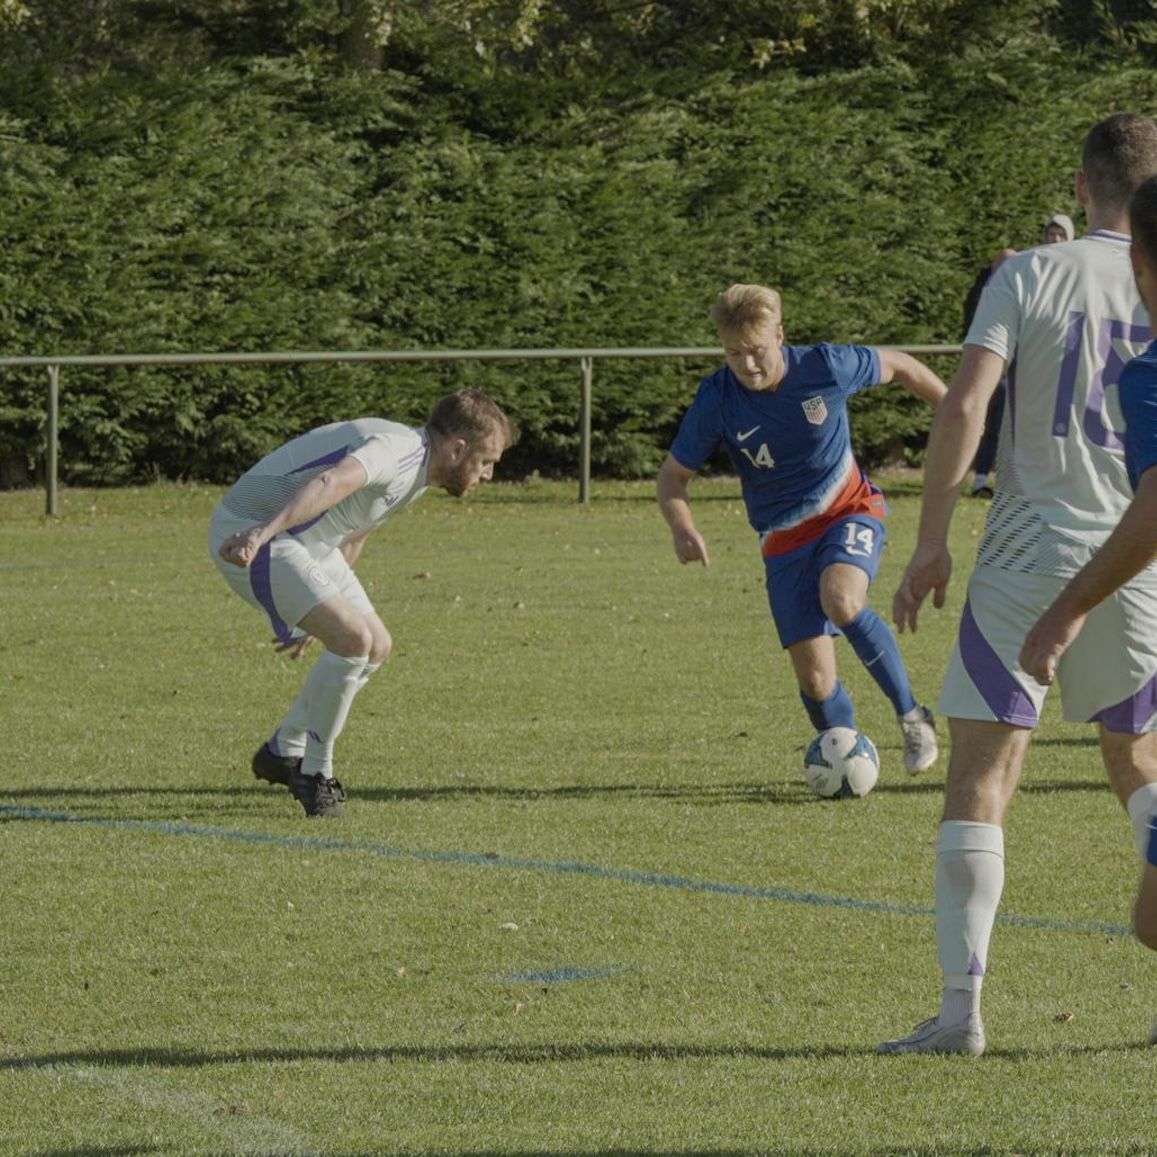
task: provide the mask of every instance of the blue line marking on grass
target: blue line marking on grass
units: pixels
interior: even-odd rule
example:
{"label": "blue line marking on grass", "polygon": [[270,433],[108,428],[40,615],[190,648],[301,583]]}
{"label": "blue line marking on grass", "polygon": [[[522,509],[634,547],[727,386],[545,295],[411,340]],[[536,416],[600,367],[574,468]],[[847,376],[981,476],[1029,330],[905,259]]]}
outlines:
{"label": "blue line marking on grass", "polygon": [[[360,854],[422,862],[441,863],[561,875],[572,875],[649,887],[688,892],[739,897],[908,917],[933,917],[932,907],[902,905],[777,888],[698,880],[676,875],[610,868],[574,861],[546,861],[479,853],[427,851],[393,848],[383,845],[230,830],[210,826],[184,823],[75,816],[69,813],[12,805],[0,805],[0,818],[7,816],[34,821],[67,823],[128,829],[172,836],[188,836],[236,842]],[[1124,924],[999,915],[996,923],[1007,926],[1118,936],[1132,935],[1132,929]]]}
{"label": "blue line marking on grass", "polygon": [[546,971],[525,971],[499,977],[498,979],[505,983],[551,984],[608,979],[622,970],[611,968],[596,968],[562,967],[557,969]]}

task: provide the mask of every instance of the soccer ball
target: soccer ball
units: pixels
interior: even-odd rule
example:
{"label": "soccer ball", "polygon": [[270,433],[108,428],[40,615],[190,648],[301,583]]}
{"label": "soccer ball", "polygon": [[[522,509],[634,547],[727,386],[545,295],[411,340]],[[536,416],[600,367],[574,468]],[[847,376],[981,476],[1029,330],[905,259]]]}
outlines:
{"label": "soccer ball", "polygon": [[876,748],[868,737],[855,729],[846,727],[833,727],[818,734],[808,747],[804,757],[804,777],[809,787],[818,795],[827,798],[861,797],[869,793],[876,784],[879,773],[879,761]]}

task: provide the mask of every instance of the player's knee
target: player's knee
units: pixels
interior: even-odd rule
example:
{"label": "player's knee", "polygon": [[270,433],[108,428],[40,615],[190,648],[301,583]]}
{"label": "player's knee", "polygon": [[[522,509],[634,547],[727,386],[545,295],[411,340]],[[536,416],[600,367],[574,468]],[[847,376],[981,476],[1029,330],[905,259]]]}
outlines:
{"label": "player's knee", "polygon": [[335,654],[348,658],[367,657],[371,655],[374,647],[374,633],[369,624],[363,621],[347,621],[331,632],[330,637],[325,641],[328,649]]}
{"label": "player's knee", "polygon": [[383,625],[377,625],[372,632],[372,642],[369,654],[369,663],[374,664],[380,664],[388,658],[392,650],[392,638],[388,630]]}
{"label": "player's knee", "polygon": [[825,615],[836,627],[843,628],[853,621],[860,613],[865,605],[864,598],[856,592],[842,589],[825,591],[820,603]]}

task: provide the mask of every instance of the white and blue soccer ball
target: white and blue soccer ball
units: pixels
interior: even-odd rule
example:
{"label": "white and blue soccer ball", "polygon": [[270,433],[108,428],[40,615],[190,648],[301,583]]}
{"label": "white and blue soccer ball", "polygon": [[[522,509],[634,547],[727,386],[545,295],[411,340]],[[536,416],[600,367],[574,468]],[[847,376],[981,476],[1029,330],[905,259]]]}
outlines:
{"label": "white and blue soccer ball", "polygon": [[869,793],[876,784],[879,774],[879,759],[875,746],[867,736],[855,729],[846,727],[832,727],[818,734],[808,747],[804,757],[804,777],[812,791],[823,798],[841,798],[862,797]]}

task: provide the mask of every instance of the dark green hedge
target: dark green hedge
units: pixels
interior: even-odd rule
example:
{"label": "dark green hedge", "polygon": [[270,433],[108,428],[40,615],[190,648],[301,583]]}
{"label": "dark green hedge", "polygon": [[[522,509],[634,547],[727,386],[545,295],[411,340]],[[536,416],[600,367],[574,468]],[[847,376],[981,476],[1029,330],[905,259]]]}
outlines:
{"label": "dark green hedge", "polygon": [[[791,72],[711,76],[677,97],[640,95],[616,108],[570,104],[537,119],[521,109],[519,132],[495,132],[493,106],[486,126],[466,127],[444,93],[418,75],[346,72],[301,56],[219,63],[192,70],[0,76],[0,350],[12,354],[713,345],[705,311],[731,280],[765,281],[782,289],[788,339],[903,344],[957,341],[962,299],[978,265],[1000,246],[1032,244],[1049,212],[1075,212],[1070,185],[1081,137],[1092,119],[1119,108],[1152,109],[1157,81],[1150,69],[1047,54],[948,65],[923,78],[899,62],[810,77]],[[509,465],[513,472],[573,473],[577,467],[579,370],[575,362],[531,362],[64,372],[61,473],[67,483],[118,484],[160,477],[226,481],[282,439],[322,421],[371,411],[418,422],[440,394],[468,382],[494,393],[525,431]],[[596,364],[594,465],[599,475],[640,476],[654,471],[705,366],[653,360]],[[856,403],[856,445],[867,466],[900,455],[918,461],[928,414],[897,390]],[[44,375],[0,370],[0,462],[39,470],[44,450]]]}

